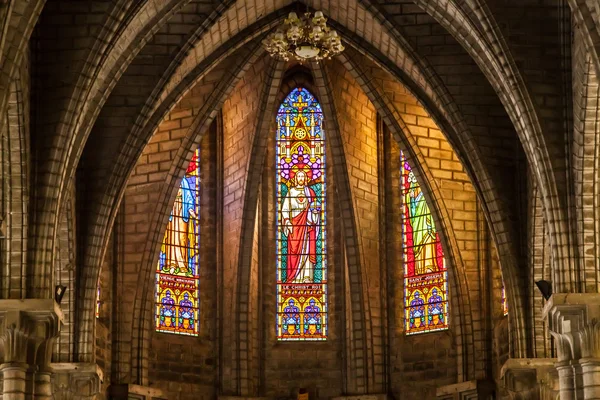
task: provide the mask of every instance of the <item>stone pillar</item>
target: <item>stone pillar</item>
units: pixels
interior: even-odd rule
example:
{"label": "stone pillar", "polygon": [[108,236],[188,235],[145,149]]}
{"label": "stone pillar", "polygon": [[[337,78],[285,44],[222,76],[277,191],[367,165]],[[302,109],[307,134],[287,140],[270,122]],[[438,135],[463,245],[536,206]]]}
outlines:
{"label": "stone pillar", "polygon": [[0,372],[4,376],[3,400],[9,400],[50,399],[52,395],[49,384],[49,366],[53,341],[58,334],[63,316],[59,306],[53,299],[26,299],[22,300],[0,300],[0,339],[3,343],[4,353],[4,363],[0,365]]}
{"label": "stone pillar", "polygon": [[578,293],[570,294],[558,293],[552,295],[544,308],[544,318],[548,320],[549,327],[556,343],[558,355],[558,362],[556,366],[559,376],[560,396],[561,400],[600,399],[600,293]]}
{"label": "stone pillar", "polygon": [[504,391],[508,393],[508,397],[513,400],[557,400],[559,393],[559,378],[557,370],[555,366],[557,360],[548,358],[534,358],[530,359],[508,359],[501,369],[501,376]]}
{"label": "stone pillar", "polygon": [[489,400],[493,399],[494,387],[495,386],[493,382],[482,380],[474,380],[438,387],[436,391],[436,400]]}
{"label": "stone pillar", "polygon": [[99,366],[93,363],[51,363],[53,373],[52,378],[52,391],[55,400],[93,400],[100,392],[103,381],[103,372]]}

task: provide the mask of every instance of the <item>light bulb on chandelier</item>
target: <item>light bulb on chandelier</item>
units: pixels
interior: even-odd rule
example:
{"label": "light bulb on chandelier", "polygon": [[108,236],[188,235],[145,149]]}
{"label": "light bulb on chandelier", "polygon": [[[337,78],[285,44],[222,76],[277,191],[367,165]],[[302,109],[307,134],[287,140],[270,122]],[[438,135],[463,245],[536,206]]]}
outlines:
{"label": "light bulb on chandelier", "polygon": [[276,31],[269,34],[263,41],[263,45],[267,51],[271,56],[280,58],[287,61],[293,58],[301,63],[312,60],[319,61],[324,59],[328,59],[340,53],[345,49],[337,32],[326,25],[327,19],[321,11],[316,11],[313,17],[309,11],[299,18],[295,12],[291,12],[280,27]]}

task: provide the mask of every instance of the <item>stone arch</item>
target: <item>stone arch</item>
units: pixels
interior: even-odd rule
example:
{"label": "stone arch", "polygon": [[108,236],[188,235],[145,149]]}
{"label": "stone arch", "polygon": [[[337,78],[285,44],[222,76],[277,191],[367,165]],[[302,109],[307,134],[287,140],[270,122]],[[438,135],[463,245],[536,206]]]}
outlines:
{"label": "stone arch", "polygon": [[586,292],[596,292],[599,286],[598,243],[600,239],[599,225],[600,217],[597,206],[599,193],[597,187],[599,179],[598,162],[600,154],[600,128],[597,121],[600,116],[598,101],[600,96],[596,69],[594,65],[593,57],[583,39],[584,32],[580,28],[575,34],[573,57],[574,70],[573,77],[573,114],[574,120],[572,154],[574,190],[574,198],[580,262],[581,278]]}
{"label": "stone arch", "polygon": [[346,260],[350,287],[351,305],[358,308],[350,310],[352,330],[357,333],[346,345],[346,370],[348,375],[345,381],[345,393],[370,393],[374,390],[382,390],[378,386],[378,375],[376,366],[375,355],[379,350],[374,342],[370,316],[372,312],[368,294],[361,240],[358,234],[358,220],[354,206],[347,168],[346,157],[342,140],[337,108],[333,96],[330,78],[326,70],[320,65],[311,64],[312,69],[319,100],[328,126],[328,142],[331,153],[330,158],[334,160],[333,171],[337,189],[338,200],[341,206],[344,223],[343,227],[344,233],[343,241],[346,249]]}
{"label": "stone arch", "polygon": [[149,36],[176,10],[180,2],[190,0],[171,0],[167,1],[151,0],[136,10],[143,23],[132,23],[126,26],[120,26],[127,10],[127,0],[119,0],[112,5],[105,21],[99,29],[96,37],[92,38],[90,47],[80,50],[82,54],[73,55],[73,59],[86,61],[76,63],[81,70],[73,71],[67,90],[68,95],[64,96],[65,91],[48,91],[48,96],[55,96],[59,99],[49,99],[47,104],[56,104],[60,118],[50,112],[44,114],[37,128],[51,133],[42,137],[37,145],[40,149],[41,159],[37,161],[40,166],[38,183],[33,198],[32,231],[29,252],[29,268],[34,279],[28,289],[32,297],[51,297],[51,281],[53,260],[51,255],[56,234],[57,224],[67,184],[73,176],[88,133],[108,94],[130,61],[147,41]]}
{"label": "stone arch", "polygon": [[599,11],[591,8],[589,3],[585,1],[571,0],[567,0],[571,9],[573,17],[581,31],[583,41],[590,52],[591,59],[596,71],[596,75],[600,73],[600,33],[598,30],[599,21],[597,12]]}
{"label": "stone arch", "polygon": [[[207,55],[209,51],[205,49],[201,53],[188,55],[180,67],[173,74],[173,79],[164,84],[162,92],[147,107],[156,111],[152,113],[140,116],[132,132],[143,130],[144,134],[137,133],[129,136],[135,141],[138,136],[143,138],[148,136],[152,129],[165,114],[168,109],[176,100],[191,84],[201,71],[215,65],[223,54],[224,49],[235,49],[248,41],[248,34],[256,36],[269,29],[283,19],[291,7],[283,7],[255,22],[243,13],[238,15],[229,9],[227,13],[220,17],[219,23],[224,32],[229,32],[230,26],[235,26],[234,32],[238,32],[229,41],[225,42],[225,34],[219,34],[219,40],[216,44],[223,43],[220,47],[215,49],[212,42],[206,45],[196,45],[202,48],[207,46],[210,51],[211,57]],[[109,174],[112,180],[106,185],[110,194],[105,194],[99,204],[104,209],[95,212],[100,218],[105,220],[95,229],[104,237],[103,243],[106,243],[109,223],[112,219],[110,215],[110,209],[114,210],[114,202],[127,175],[126,170],[131,167],[135,157],[131,158],[130,151],[127,146],[122,160],[117,160],[114,164],[116,170]],[[396,57],[390,63],[408,68],[415,82],[426,82],[425,78],[420,74],[418,69],[412,67],[414,63],[406,58],[403,50],[390,41],[394,41],[380,28],[379,35],[383,37],[388,46],[388,52]],[[104,245],[92,250],[90,260],[99,260],[100,252],[94,256],[94,252],[103,251]],[[242,18],[247,17],[247,19],[232,25],[227,22],[227,27],[221,26],[231,19]],[[343,15],[345,19],[349,17],[336,9],[337,14]],[[365,16],[366,10],[361,7],[361,15]],[[431,93],[432,89],[428,87],[423,89]],[[190,71],[194,72],[190,75],[185,75]],[[256,19],[258,15],[252,15]]]}
{"label": "stone arch", "polygon": [[[434,211],[434,219],[442,234],[450,265],[448,269],[454,283],[451,298],[457,298],[459,307],[451,306],[451,312],[454,320],[460,321],[455,328],[459,332],[470,342],[460,343],[461,349],[460,354],[466,359],[465,364],[459,367],[464,379],[469,379],[469,368],[473,368],[475,351],[473,343],[472,316],[470,301],[467,295],[468,287],[465,270],[461,258],[459,248],[450,223],[450,214],[443,205],[444,203],[441,199],[440,190],[433,175],[427,168],[427,164],[416,142],[403,120],[394,107],[371,81],[370,77],[349,57],[341,55],[345,66],[361,86],[390,130],[394,138],[407,153],[409,161],[416,161],[411,164],[427,198],[431,200],[431,207]],[[461,356],[457,360],[462,361]]]}
{"label": "stone arch", "polygon": [[0,130],[2,137],[0,144],[0,150],[2,177],[5,181],[3,186],[8,190],[3,190],[1,202],[3,208],[0,212],[2,253],[10,257],[0,258],[1,266],[1,279],[0,298],[25,298],[26,273],[27,237],[29,222],[28,208],[29,200],[30,165],[28,150],[30,138],[29,125],[27,116],[29,112],[29,102],[27,97],[29,93],[29,84],[26,69],[21,69],[15,80],[11,83],[8,95],[8,108],[0,118]]}
{"label": "stone arch", "polygon": [[[439,78],[424,60],[419,60],[419,65],[423,65],[423,73],[408,74],[389,62],[381,53],[347,31],[345,37],[357,45],[369,48],[365,55],[370,60],[401,82],[419,99],[432,117],[440,127],[454,148],[470,176],[474,178],[475,186],[483,201],[484,211],[492,229],[502,263],[503,275],[509,284],[507,290],[512,312],[510,318],[514,318],[513,324],[519,328],[511,331],[512,336],[511,345],[513,353],[525,355],[527,344],[523,334],[525,327],[522,312],[524,305],[524,296],[516,270],[518,266],[515,244],[508,240],[515,228],[510,223],[506,217],[509,213],[485,164],[470,129],[456,104]],[[353,57],[344,57],[347,68],[366,80],[364,72],[356,72],[354,66],[358,67],[358,62],[353,62],[354,58],[360,59],[360,55],[353,53]],[[424,75],[424,80],[417,78]]]}
{"label": "stone arch", "polygon": [[[416,63],[408,57],[400,47],[396,44],[396,38],[392,36],[380,25],[375,24],[377,28],[375,33],[369,31],[367,39],[377,43],[384,42],[385,54],[394,54],[394,59],[390,64],[395,66],[399,69],[403,68],[411,74],[411,81],[422,83],[427,82],[428,78],[423,76],[419,71],[419,68],[414,67]],[[182,61],[182,67],[173,73],[173,80],[177,76],[187,76],[184,74],[185,68],[194,68],[194,61],[190,61],[194,57],[190,55],[189,57]],[[180,84],[179,83],[170,81],[164,85],[164,90],[157,97],[159,98],[167,96],[168,91]],[[361,17],[374,18],[363,6],[355,6],[359,8],[353,8]],[[236,18],[242,18],[242,15],[236,17],[232,11],[233,6],[221,17],[224,22],[228,18],[233,18],[232,21]],[[284,13],[282,8],[278,11],[274,11],[277,15],[274,20],[270,21],[269,24],[277,22]],[[424,86],[422,90],[426,91],[433,96],[434,92],[431,87]],[[338,16],[342,15],[339,9],[331,9],[332,13]],[[227,43],[225,36],[219,36],[220,43]],[[242,26],[236,25],[236,32],[241,32]],[[265,9],[261,9],[261,13],[257,13],[261,15],[270,10]],[[210,32],[216,31],[216,28],[211,28]],[[319,5],[332,7],[331,5],[323,4]],[[343,16],[347,22],[348,15]],[[518,303],[518,298],[512,301]],[[120,174],[115,174],[112,176],[117,176]],[[105,215],[103,212],[98,214]],[[360,40],[366,41],[364,38]],[[255,16],[257,20],[259,18]],[[109,185],[112,187],[115,185]],[[511,296],[513,299],[515,296]],[[252,21],[246,23],[251,23]],[[206,34],[208,35],[208,30]]]}
{"label": "stone arch", "polygon": [[[17,75],[27,48],[31,35],[44,5],[46,0],[36,0],[27,2],[19,0],[11,0],[3,4],[0,8],[0,91],[3,95],[0,98],[0,115],[4,115],[8,106],[9,98],[11,91],[11,86]],[[0,117],[0,131],[5,121]]]}
{"label": "stone arch", "polygon": [[77,286],[76,267],[76,213],[75,185],[71,184],[69,188],[69,193],[62,208],[55,246],[54,285],[64,285],[67,289],[63,298],[60,304],[64,317],[62,327],[54,347],[53,358],[56,362],[72,362],[73,360],[76,300],[76,290]]}
{"label": "stone arch", "polygon": [[544,205],[534,178],[530,175],[529,179],[528,208],[528,243],[529,273],[532,283],[529,287],[528,306],[532,311],[529,316],[531,329],[527,339],[532,349],[533,357],[548,358],[555,356],[550,338],[549,328],[543,319],[542,305],[544,301],[541,293],[533,283],[540,280],[552,281],[551,262],[551,256],[549,246],[548,227],[545,220],[546,216],[543,210]]}
{"label": "stone arch", "polygon": [[548,140],[544,135],[543,119],[538,116],[538,110],[526,85],[523,78],[518,70],[506,43],[486,5],[479,2],[473,11],[484,28],[484,36],[480,34],[463,10],[451,0],[445,0],[441,2],[430,2],[419,0],[415,2],[458,40],[476,62],[496,91],[516,129],[539,186],[548,216],[547,221],[550,227],[554,264],[554,280],[557,291],[571,291],[577,283],[570,280],[571,272],[574,266],[569,262],[569,254],[572,238],[567,221],[564,204],[557,186],[551,154],[553,149],[547,144]]}
{"label": "stone arch", "polygon": [[166,224],[178,187],[179,182],[194,149],[216,116],[219,109],[240,80],[257,59],[260,53],[254,47],[253,52],[244,53],[243,60],[239,60],[239,54],[233,56],[238,58],[234,64],[234,68],[226,73],[226,75],[203,103],[202,108],[198,110],[186,132],[182,142],[172,160],[171,166],[164,182],[163,188],[155,205],[154,217],[150,224],[149,234],[146,243],[141,264],[142,268],[140,274],[144,283],[141,287],[141,295],[137,297],[134,306],[134,312],[131,320],[133,331],[131,349],[125,349],[119,362],[132,362],[132,379],[136,382],[145,382],[147,378],[147,367],[143,362],[147,357],[148,345],[147,334],[152,327],[148,324],[151,314],[151,297],[155,260],[159,249]]}
{"label": "stone arch", "polygon": [[[86,273],[82,279],[82,286],[85,290],[79,300],[85,304],[78,318],[82,323],[79,331],[86,337],[78,342],[82,349],[81,352],[89,355],[93,354],[92,348],[93,344],[92,336],[93,328],[90,317],[95,294],[94,283],[97,279],[99,269],[99,262],[107,248],[109,227],[116,216],[117,206],[121,200],[126,182],[150,137],[160,122],[168,112],[182,97],[192,85],[210,72],[200,68],[193,77],[189,77],[187,85],[183,85],[175,95],[169,98],[169,102],[162,105],[160,115],[154,115],[152,120],[144,127],[143,140],[134,148],[127,148],[123,153],[123,159],[115,166],[116,172],[111,176],[107,186],[111,190],[111,195],[106,195],[98,205],[101,209],[96,216],[102,223],[94,222],[96,232],[100,233],[101,243],[97,248],[89,249],[84,264],[91,266],[85,268]],[[199,108],[190,131],[200,130],[198,135],[202,135],[217,114],[218,109],[241,77],[260,54],[258,46],[254,44],[231,55],[222,62],[222,74],[216,82],[218,82],[207,101]],[[182,157],[180,170],[187,159]],[[167,186],[171,189],[177,185],[169,183]],[[152,249],[149,254],[158,254]],[[173,179],[180,179],[181,175],[177,175]],[[174,197],[176,192],[168,193]],[[161,226],[166,225],[166,219]],[[166,198],[167,194],[160,194]]]}

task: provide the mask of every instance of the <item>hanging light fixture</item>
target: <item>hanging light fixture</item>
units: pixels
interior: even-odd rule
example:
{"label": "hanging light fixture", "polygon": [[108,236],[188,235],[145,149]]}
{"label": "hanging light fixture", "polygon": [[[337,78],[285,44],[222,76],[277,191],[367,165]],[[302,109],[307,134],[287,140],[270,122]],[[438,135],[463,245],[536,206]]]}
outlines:
{"label": "hanging light fixture", "polygon": [[301,63],[312,60],[319,61],[324,59],[328,59],[340,53],[345,49],[337,32],[326,25],[327,19],[321,11],[316,11],[313,18],[311,12],[306,12],[300,19],[295,12],[291,12],[280,27],[274,32],[270,33],[263,41],[264,47],[271,56],[280,58],[286,61],[291,59],[295,59]]}

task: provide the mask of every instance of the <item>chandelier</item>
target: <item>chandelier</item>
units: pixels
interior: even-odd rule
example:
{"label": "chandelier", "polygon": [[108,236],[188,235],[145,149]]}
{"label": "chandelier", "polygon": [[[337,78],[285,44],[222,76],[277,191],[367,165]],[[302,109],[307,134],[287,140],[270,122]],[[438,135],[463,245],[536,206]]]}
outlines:
{"label": "chandelier", "polygon": [[311,60],[319,61],[324,59],[328,59],[340,53],[345,49],[337,32],[326,25],[327,19],[321,11],[316,11],[313,18],[310,12],[306,12],[300,19],[295,12],[291,12],[285,20],[282,26],[275,31],[269,34],[263,41],[264,47],[271,56],[280,58],[287,61],[293,58],[301,63]]}

